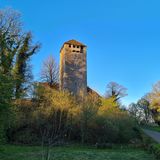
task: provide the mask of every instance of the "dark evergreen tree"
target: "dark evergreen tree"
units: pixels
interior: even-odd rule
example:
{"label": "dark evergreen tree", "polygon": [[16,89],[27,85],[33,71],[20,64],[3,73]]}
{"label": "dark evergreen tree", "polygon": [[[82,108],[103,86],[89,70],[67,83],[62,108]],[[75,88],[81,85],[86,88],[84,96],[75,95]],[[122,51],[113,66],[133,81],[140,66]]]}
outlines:
{"label": "dark evergreen tree", "polygon": [[31,68],[29,64],[30,57],[38,51],[39,45],[32,45],[32,36],[30,32],[25,35],[21,45],[16,55],[16,62],[13,70],[13,74],[15,79],[16,84],[15,85],[15,97],[18,98],[19,98],[24,95],[28,88],[29,84],[29,83],[31,80],[32,79]]}

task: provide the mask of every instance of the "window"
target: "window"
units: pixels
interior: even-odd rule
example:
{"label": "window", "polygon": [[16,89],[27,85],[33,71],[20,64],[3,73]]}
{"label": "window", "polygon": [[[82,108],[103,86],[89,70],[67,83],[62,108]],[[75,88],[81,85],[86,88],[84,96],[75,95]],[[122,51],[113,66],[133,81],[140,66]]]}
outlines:
{"label": "window", "polygon": [[79,48],[79,46],[76,47]]}
{"label": "window", "polygon": [[80,52],[83,53],[83,46],[81,46],[81,48]]}
{"label": "window", "polygon": [[75,45],[73,45],[73,48],[75,48]]}
{"label": "window", "polygon": [[71,44],[69,44],[70,49],[71,48]]}

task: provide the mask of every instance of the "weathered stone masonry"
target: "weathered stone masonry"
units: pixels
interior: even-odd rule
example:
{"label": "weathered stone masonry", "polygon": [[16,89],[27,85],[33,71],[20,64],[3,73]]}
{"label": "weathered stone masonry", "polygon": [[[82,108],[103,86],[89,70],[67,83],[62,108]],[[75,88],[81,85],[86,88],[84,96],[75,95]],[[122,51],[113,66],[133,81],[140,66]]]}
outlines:
{"label": "weathered stone masonry", "polygon": [[81,95],[83,92],[83,94],[87,93],[87,80],[86,53],[86,46],[83,44],[75,40],[72,40],[65,42],[62,47],[60,53],[60,89],[63,90],[67,89],[68,90],[74,94],[77,95],[81,92]]}

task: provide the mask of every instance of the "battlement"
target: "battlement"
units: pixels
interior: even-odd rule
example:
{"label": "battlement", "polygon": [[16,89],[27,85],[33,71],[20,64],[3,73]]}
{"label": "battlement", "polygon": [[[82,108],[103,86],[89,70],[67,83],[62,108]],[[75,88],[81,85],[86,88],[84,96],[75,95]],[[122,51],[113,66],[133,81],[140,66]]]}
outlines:
{"label": "battlement", "polygon": [[75,52],[80,53],[86,52],[86,45],[83,44],[75,40],[72,40],[65,42],[62,47],[61,50],[65,48],[66,49],[70,49],[71,52]]}

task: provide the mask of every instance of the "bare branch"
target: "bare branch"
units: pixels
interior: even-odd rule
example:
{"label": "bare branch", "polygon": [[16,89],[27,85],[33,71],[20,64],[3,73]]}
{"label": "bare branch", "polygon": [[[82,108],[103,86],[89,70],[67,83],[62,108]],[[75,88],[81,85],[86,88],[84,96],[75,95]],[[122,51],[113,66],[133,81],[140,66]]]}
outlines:
{"label": "bare branch", "polygon": [[44,60],[41,71],[41,79],[43,82],[47,82],[49,85],[53,85],[57,83],[58,83],[58,77],[59,77],[58,75],[59,71],[58,66],[54,58],[52,57],[54,56],[50,56],[45,60]]}
{"label": "bare branch", "polygon": [[115,101],[117,101],[123,97],[127,96],[127,89],[121,85],[117,84],[119,83],[114,82],[110,82],[107,86],[107,90],[105,96],[106,98],[110,97],[114,97],[115,99]]}

